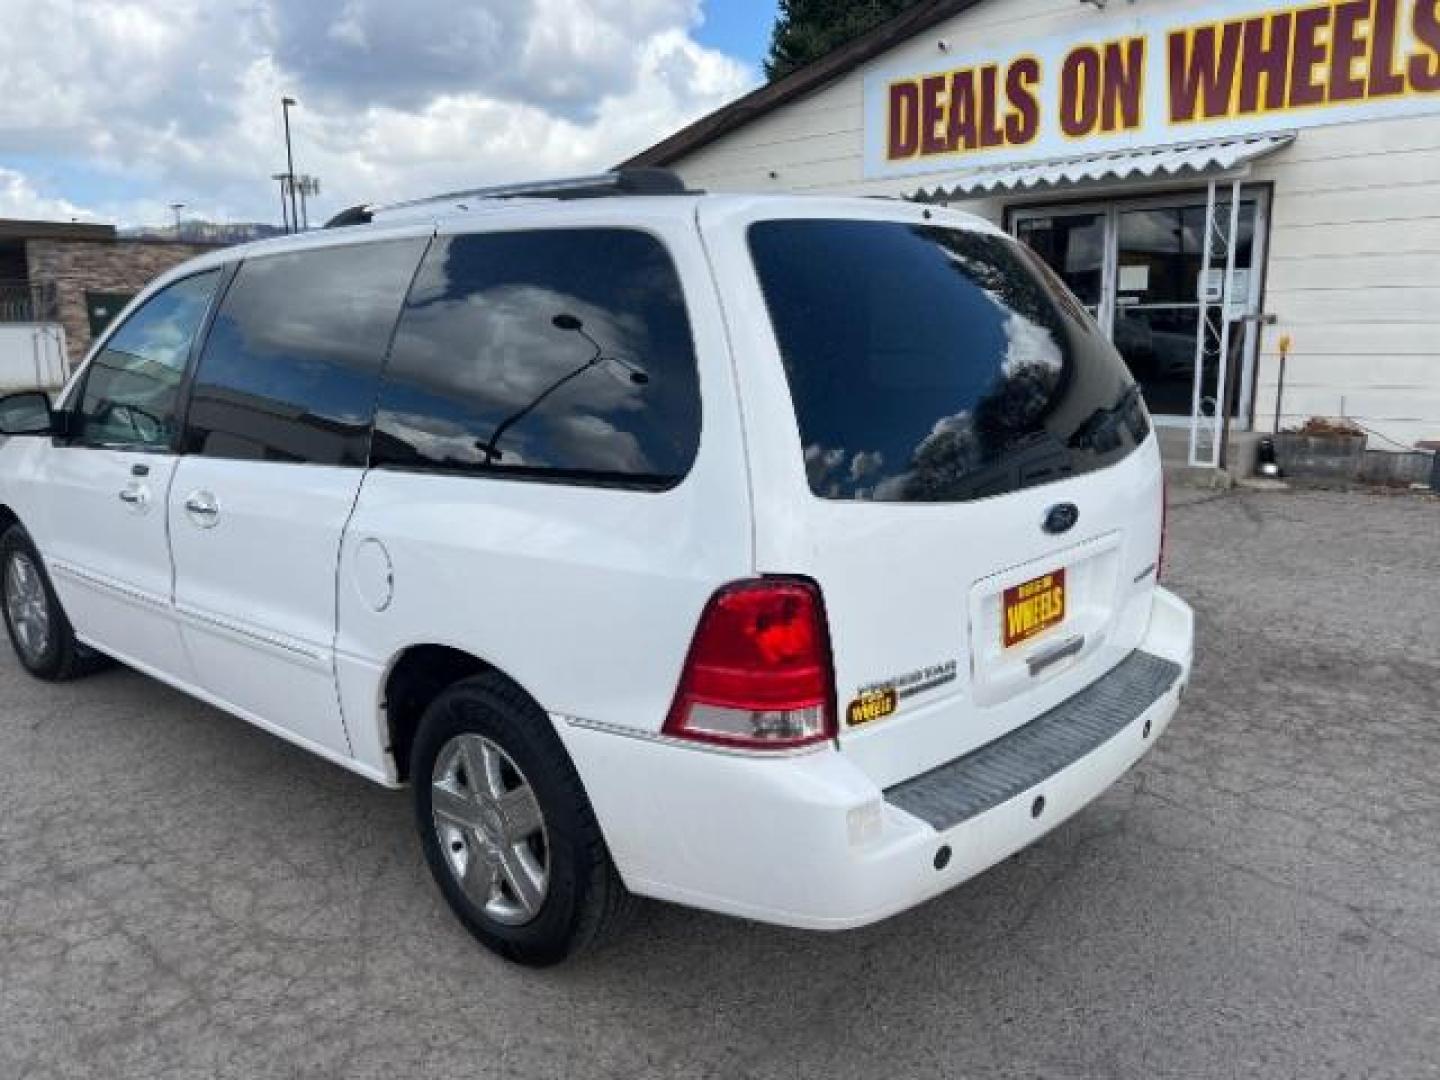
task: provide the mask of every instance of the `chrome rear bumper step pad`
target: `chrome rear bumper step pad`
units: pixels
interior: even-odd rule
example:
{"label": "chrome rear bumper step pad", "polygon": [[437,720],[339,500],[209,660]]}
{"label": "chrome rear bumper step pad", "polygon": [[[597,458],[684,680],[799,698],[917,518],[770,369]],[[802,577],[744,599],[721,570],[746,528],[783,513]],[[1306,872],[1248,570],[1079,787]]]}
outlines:
{"label": "chrome rear bumper step pad", "polygon": [[1108,741],[1146,711],[1174,685],[1183,670],[1178,663],[1136,650],[1100,679],[1035,720],[964,756],[886,790],[885,799],[942,832],[985,812],[1048,779]]}

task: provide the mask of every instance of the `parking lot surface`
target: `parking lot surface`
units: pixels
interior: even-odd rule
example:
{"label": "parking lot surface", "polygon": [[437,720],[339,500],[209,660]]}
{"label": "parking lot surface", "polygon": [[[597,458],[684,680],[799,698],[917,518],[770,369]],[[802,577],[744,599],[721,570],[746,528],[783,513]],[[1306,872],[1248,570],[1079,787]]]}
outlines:
{"label": "parking lot surface", "polygon": [[28,679],[5,648],[0,664],[0,1077],[743,1077],[747,1076],[1064,1078],[1193,1077],[1424,1078],[1440,1071],[1440,502],[1368,492],[1177,492],[1172,510],[1168,583],[1197,607],[1200,651],[1191,691],[1172,729],[1129,778],[1039,844],[926,906],[869,929],[838,935],[804,934],[649,904],[628,939],[571,967],[537,973],[508,966],[475,946],[441,904],[412,836],[406,795],[383,790],[124,669],[55,688]]}

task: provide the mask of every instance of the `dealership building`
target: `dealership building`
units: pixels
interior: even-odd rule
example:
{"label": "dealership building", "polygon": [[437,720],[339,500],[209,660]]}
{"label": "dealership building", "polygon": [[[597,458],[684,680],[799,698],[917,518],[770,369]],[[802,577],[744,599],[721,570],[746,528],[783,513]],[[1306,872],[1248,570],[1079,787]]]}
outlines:
{"label": "dealership building", "polygon": [[1405,449],[1440,436],[1440,0],[1361,0],[1287,5],[1276,0],[923,0],[909,10],[830,54],[694,123],[625,163],[671,167],[692,186],[709,190],[885,195],[947,204],[981,215],[1028,244],[1063,278],[1124,354],[1160,424],[1186,430],[1192,463],[1217,463],[1222,431],[1285,429],[1313,417],[1346,418],[1368,430],[1372,448]]}

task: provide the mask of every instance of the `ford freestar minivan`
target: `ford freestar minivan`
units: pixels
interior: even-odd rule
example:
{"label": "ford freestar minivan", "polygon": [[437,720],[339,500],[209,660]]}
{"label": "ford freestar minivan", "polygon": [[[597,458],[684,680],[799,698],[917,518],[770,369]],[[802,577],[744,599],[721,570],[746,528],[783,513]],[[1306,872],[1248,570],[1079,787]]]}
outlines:
{"label": "ford freestar minivan", "polygon": [[637,894],[789,926],[834,930],[878,921],[966,880],[1041,836],[1105,790],[1147,750],[1172,717],[1190,673],[1192,616],[1159,582],[1164,514],[1160,458],[1145,407],[1120,358],[1079,304],[1029,250],[978,219],[941,209],[884,200],[696,195],[664,175],[619,173],[585,182],[476,192],[343,215],[325,231],[211,253],[163,276],[122,312],[55,403],[33,391],[0,400],[0,574],[7,627],[21,664],[40,679],[66,679],[112,657],[386,786],[410,785],[423,850],[445,899],[479,940],[514,961],[551,964],[613,931]]}

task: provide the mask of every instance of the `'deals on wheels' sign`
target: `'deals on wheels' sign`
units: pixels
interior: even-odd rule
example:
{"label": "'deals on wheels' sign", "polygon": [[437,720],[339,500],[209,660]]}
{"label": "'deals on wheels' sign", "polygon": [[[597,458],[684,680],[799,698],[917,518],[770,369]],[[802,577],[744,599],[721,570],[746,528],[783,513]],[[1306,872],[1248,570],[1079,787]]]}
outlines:
{"label": "'deals on wheels' sign", "polygon": [[1246,0],[1208,8],[1178,8],[1160,15],[1136,16],[1114,4],[1104,15],[1076,4],[1074,34],[959,56],[920,70],[877,69],[866,77],[866,174],[875,177],[964,169],[973,166],[1265,132],[1391,116],[1440,112],[1440,0],[1353,0],[1277,7]]}

